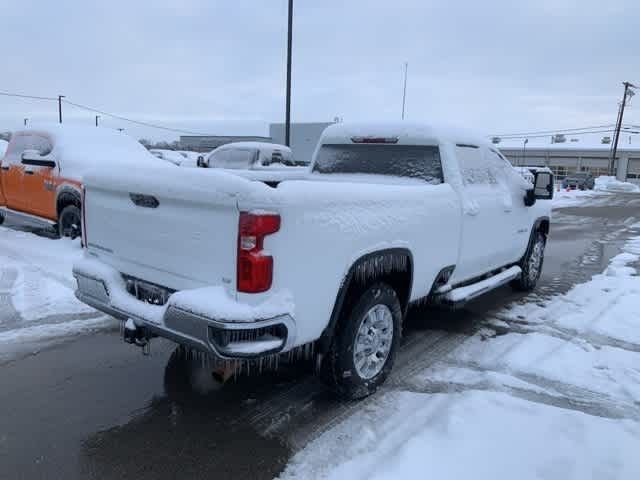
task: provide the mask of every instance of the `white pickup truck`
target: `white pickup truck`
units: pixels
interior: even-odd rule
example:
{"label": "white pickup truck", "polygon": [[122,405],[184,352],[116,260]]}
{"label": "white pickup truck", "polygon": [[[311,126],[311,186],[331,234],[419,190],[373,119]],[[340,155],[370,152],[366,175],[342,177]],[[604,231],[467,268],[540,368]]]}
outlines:
{"label": "white pickup truck", "polygon": [[149,169],[137,172],[108,171],[85,179],[84,258],[74,265],[78,299],[127,323],[125,337],[140,344],[157,335],[220,358],[250,361],[297,350],[313,350],[319,370],[340,395],[355,399],[373,392],[387,377],[399,346],[404,316],[411,302],[424,301],[455,306],[506,283],[523,290],[533,289],[540,275],[550,218],[553,178],[547,171],[536,174],[533,185],[522,178],[499,152],[483,139],[455,130],[402,123],[391,125],[332,125],[322,134],[307,178],[267,183],[213,169]]}

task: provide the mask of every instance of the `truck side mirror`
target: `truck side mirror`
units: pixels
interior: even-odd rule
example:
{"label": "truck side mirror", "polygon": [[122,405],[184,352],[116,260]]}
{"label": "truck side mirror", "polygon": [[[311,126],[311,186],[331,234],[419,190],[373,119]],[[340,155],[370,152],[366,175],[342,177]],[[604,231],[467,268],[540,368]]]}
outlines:
{"label": "truck side mirror", "polygon": [[21,156],[21,163],[24,165],[41,167],[54,168],[56,167],[56,162],[48,155],[43,156],[36,150],[28,149],[23,152]]}
{"label": "truck side mirror", "polygon": [[535,173],[534,182],[534,193],[536,199],[547,200],[551,200],[553,197],[553,175],[548,172],[541,171]]}

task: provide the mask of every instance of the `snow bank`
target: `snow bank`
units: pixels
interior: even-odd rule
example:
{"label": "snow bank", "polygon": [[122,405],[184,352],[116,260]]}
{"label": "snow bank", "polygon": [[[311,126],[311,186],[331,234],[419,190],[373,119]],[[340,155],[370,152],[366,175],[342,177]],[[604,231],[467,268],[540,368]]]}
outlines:
{"label": "snow bank", "polygon": [[114,325],[113,320],[106,317],[77,300],[74,295],[75,283],[71,271],[71,264],[83,255],[79,240],[72,241],[68,239],[54,240],[34,235],[30,233],[17,231],[4,227],[0,227],[0,361],[24,350],[30,350],[33,345],[41,345],[59,339],[98,329],[104,329]]}
{"label": "snow bank", "polygon": [[640,193],[640,186],[636,185],[632,183],[619,181],[615,177],[609,176],[600,176],[595,179],[595,190],[612,192],[633,193]]}
{"label": "snow bank", "polygon": [[73,292],[74,282],[71,272],[71,265],[81,254],[80,242],[63,239],[56,241],[24,232],[18,232],[0,226],[0,277],[4,276],[11,279],[5,287],[11,296],[11,306],[17,311],[25,325],[50,316],[89,313],[94,311],[77,300]]}
{"label": "snow bank", "polygon": [[635,267],[640,258],[640,237],[631,238],[624,246],[622,253],[613,258],[605,272],[594,276],[591,281],[573,287],[570,291],[543,304],[533,303],[514,306],[497,314],[500,318],[519,321],[525,318],[527,323],[536,325],[555,326],[589,336],[597,335],[624,342],[631,342],[640,346],[640,280]]}
{"label": "snow bank", "polygon": [[588,204],[593,199],[605,197],[612,192],[591,190],[568,190],[561,189],[555,191],[552,203],[553,208],[559,208],[580,206]]}
{"label": "snow bank", "polygon": [[530,402],[500,393],[471,391],[453,395],[398,392],[385,395],[312,443],[308,448],[295,456],[280,479],[402,479],[419,478],[488,480],[503,479],[534,479],[581,480],[588,478],[636,479],[640,468],[640,457],[635,453],[640,437],[640,425],[631,421],[616,421],[565,409]]}
{"label": "snow bank", "polygon": [[[319,437],[294,457],[280,478],[330,479],[469,478],[476,480],[503,478],[564,480],[591,478],[640,479],[640,459],[635,453],[640,440],[640,278],[636,275],[640,254],[640,236],[629,240],[603,273],[544,304],[538,301],[501,310],[491,324],[513,332],[487,338],[486,328],[429,368],[403,379],[399,386],[413,391],[393,391],[370,399],[354,414]],[[640,224],[633,224],[630,229],[640,229]]]}

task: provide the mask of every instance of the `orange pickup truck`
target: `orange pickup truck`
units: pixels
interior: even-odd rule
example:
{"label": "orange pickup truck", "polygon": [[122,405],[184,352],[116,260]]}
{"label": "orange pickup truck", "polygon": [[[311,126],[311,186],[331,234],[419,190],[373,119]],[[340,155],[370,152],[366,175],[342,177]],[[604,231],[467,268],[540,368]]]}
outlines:
{"label": "orange pickup truck", "polygon": [[75,238],[81,234],[81,187],[84,174],[95,167],[106,164],[118,168],[117,163],[130,167],[138,162],[156,162],[141,144],[125,134],[104,128],[51,125],[40,128],[30,128],[13,133],[5,155],[0,160],[0,224],[8,217],[18,217],[28,222],[55,228],[59,235]]}

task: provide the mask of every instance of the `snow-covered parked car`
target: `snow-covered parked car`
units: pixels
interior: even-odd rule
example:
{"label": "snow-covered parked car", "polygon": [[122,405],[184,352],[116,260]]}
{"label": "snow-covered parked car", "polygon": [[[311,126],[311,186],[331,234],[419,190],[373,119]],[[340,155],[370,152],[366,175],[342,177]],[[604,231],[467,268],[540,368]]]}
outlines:
{"label": "snow-covered parked car", "polygon": [[576,172],[566,176],[562,182],[562,188],[565,189],[575,190],[576,189],[582,190],[593,189],[595,186],[595,178],[588,172]]}
{"label": "snow-covered parked car", "polygon": [[186,154],[186,152],[180,152],[176,150],[167,150],[160,148],[153,148],[148,151],[153,156],[179,167],[196,167],[197,157],[195,158]]}
{"label": "snow-covered parked car", "polygon": [[81,214],[81,190],[84,177],[89,170],[102,167],[115,170],[129,171],[132,167],[143,168],[145,163],[151,164],[158,163],[139,143],[127,135],[110,129],[52,124],[46,124],[13,132],[6,154],[0,160],[0,224],[6,216],[18,217],[24,221],[42,226],[56,227],[60,236],[76,237],[80,234]]}
{"label": "snow-covered parked car", "polygon": [[540,275],[550,219],[553,179],[551,173],[536,173],[533,186],[521,177],[498,151],[481,138],[453,130],[402,123],[385,126],[332,125],[325,130],[314,155],[310,173],[305,179],[266,183],[215,169],[121,172],[115,171],[92,177],[86,182],[86,253],[74,267],[79,300],[126,322],[125,336],[141,345],[157,335],[225,359],[257,359],[294,351],[313,352],[322,375],[341,395],[354,399],[372,393],[388,376],[399,346],[404,316],[411,302],[424,301],[455,307],[507,282],[521,290],[533,289]]}
{"label": "snow-covered parked car", "polygon": [[285,169],[298,166],[306,166],[303,164],[297,163],[294,159],[291,149],[284,145],[262,142],[235,142],[220,146],[201,159],[198,166],[206,168],[218,168],[236,170]]}

